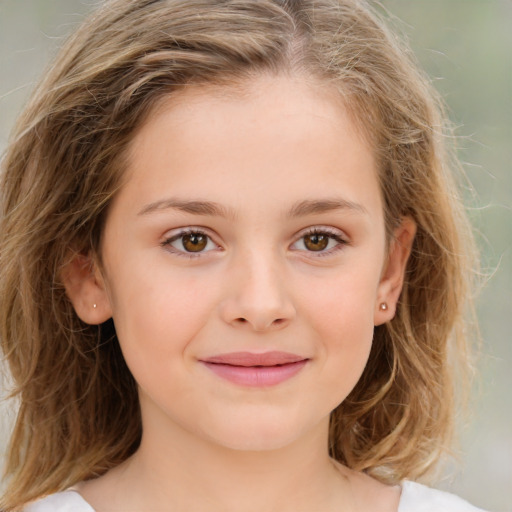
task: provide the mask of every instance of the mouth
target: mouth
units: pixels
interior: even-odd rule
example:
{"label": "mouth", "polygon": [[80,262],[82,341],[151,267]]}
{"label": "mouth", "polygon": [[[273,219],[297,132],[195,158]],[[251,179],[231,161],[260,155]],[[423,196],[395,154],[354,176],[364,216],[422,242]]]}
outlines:
{"label": "mouth", "polygon": [[218,355],[199,361],[218,376],[235,384],[250,387],[267,387],[276,385],[290,379],[301,371],[310,359],[294,354],[274,351],[263,353],[238,352]]}

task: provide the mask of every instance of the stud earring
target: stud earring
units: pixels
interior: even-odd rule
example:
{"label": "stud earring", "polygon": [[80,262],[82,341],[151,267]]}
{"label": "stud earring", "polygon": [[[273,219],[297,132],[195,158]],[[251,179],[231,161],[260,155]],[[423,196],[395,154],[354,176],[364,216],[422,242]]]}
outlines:
{"label": "stud earring", "polygon": [[94,310],[95,309],[97,308],[97,304],[94,303],[93,306]]}
{"label": "stud earring", "polygon": [[386,302],[384,302],[380,304],[379,309],[382,311],[386,311],[388,310],[388,306]]}

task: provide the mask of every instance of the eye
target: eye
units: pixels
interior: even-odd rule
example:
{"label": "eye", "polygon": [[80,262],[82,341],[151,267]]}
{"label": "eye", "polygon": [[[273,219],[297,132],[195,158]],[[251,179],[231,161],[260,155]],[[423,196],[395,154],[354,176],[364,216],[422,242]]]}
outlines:
{"label": "eye", "polygon": [[218,247],[205,232],[197,230],[185,230],[187,231],[182,231],[166,239],[162,244],[163,246],[168,248],[177,253],[197,254],[211,251]]}
{"label": "eye", "polygon": [[329,254],[341,249],[343,246],[349,244],[342,236],[340,232],[331,230],[326,228],[319,229],[315,228],[303,234],[291,247],[294,250],[298,250],[310,252],[314,252],[324,254]]}

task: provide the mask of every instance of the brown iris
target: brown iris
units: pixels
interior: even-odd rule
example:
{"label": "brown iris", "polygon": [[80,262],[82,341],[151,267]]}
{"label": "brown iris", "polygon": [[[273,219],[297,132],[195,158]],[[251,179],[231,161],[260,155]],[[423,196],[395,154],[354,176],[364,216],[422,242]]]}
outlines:
{"label": "brown iris", "polygon": [[203,250],[206,246],[209,238],[205,235],[200,233],[191,233],[182,236],[182,244],[186,251],[191,252],[199,252]]}
{"label": "brown iris", "polygon": [[304,236],[304,244],[308,250],[313,251],[321,251],[325,249],[328,245],[329,241],[329,237],[323,234],[313,233],[308,235]]}

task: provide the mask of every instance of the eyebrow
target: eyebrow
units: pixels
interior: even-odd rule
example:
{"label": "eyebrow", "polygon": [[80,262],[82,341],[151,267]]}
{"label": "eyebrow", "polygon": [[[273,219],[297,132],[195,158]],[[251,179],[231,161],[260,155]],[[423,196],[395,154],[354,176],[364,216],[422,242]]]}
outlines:
{"label": "eyebrow", "polygon": [[147,205],[139,211],[138,215],[146,215],[158,211],[170,209],[175,209],[187,213],[206,216],[217,216],[229,218],[233,218],[236,216],[234,210],[211,201],[193,200],[182,200],[171,198],[168,199],[160,200]]}
{"label": "eyebrow", "polygon": [[342,198],[326,198],[328,199],[314,200],[307,200],[301,201],[292,206],[287,215],[289,217],[297,217],[315,214],[319,214],[331,211],[340,210],[346,210],[367,215],[368,213],[367,209],[362,205]]}
{"label": "eyebrow", "polygon": [[[169,198],[148,204],[139,211],[138,215],[144,215],[163,210],[174,209],[195,215],[210,216],[216,216],[233,219],[237,217],[234,209],[219,204],[215,202],[199,200],[181,200],[173,198]],[[295,203],[285,215],[290,218],[325,213],[330,211],[345,210],[362,214],[368,214],[367,210],[363,205],[341,198],[328,198],[317,200],[305,200]]]}

